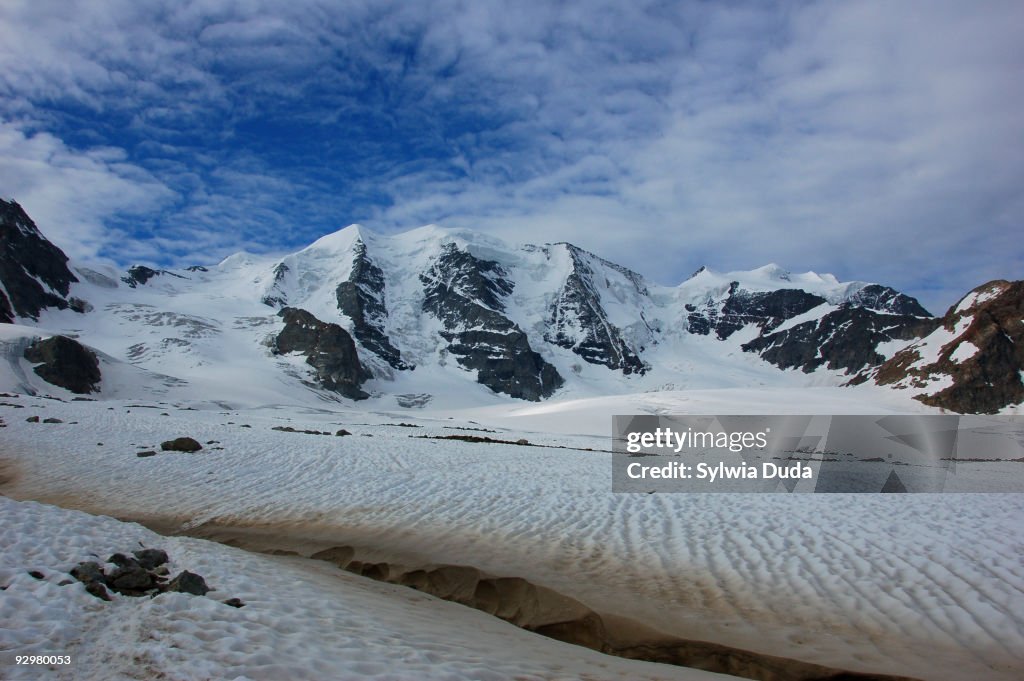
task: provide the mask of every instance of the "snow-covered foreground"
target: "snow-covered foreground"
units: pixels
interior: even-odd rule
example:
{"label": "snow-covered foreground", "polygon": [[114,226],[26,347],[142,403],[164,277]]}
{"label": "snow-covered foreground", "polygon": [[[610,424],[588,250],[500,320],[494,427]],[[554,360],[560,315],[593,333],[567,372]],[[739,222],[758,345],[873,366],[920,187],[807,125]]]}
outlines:
{"label": "snow-covered foreground", "polygon": [[[626,661],[536,636],[490,616],[407,589],[359,578],[322,562],[255,554],[202,540],[160,536],[140,526],[32,502],[18,502],[0,497],[0,545],[0,649],[0,678],[6,679],[229,679],[472,679],[476,680],[621,679],[715,679],[719,675],[668,666]],[[203,575],[214,590],[204,597],[169,592],[150,599],[115,595],[110,603],[90,596],[79,582],[62,585],[74,564],[140,548],[139,543],[168,551],[174,573],[183,568]],[[18,656],[68,656],[70,665],[16,665]],[[246,604],[239,610],[219,602],[232,596]]]}
{"label": "snow-covered foreground", "polygon": [[[187,410],[153,402],[66,402],[21,396],[1,400],[24,407],[0,406],[5,495],[46,501],[208,536],[249,536],[305,555],[330,546],[352,546],[360,560],[398,562],[406,566],[469,565],[499,576],[521,577],[581,601],[598,612],[633,618],[670,635],[719,643],[835,667],[934,679],[1019,679],[1024,670],[1024,495],[612,495],[609,454],[607,438],[568,417],[564,428],[550,427],[558,409],[507,417],[487,410],[445,418],[355,411],[272,408],[237,411]],[[267,575],[302,569],[306,580],[335,579],[340,600],[358,592],[360,613],[380,609],[379,621],[398,629],[406,602],[418,603],[423,596],[338,575],[335,569],[298,567],[303,561],[262,558],[214,547],[202,567],[211,582],[248,602],[256,590],[227,577],[234,569],[221,559],[260,566]],[[555,679],[543,646],[566,647],[532,638],[528,653],[511,641],[498,653],[481,633],[481,644],[453,658],[452,669],[472,675],[472,660],[506,678],[515,675],[502,661],[518,660],[524,673]],[[198,454],[166,453],[139,459],[134,453],[183,434],[209,444]],[[368,645],[363,661],[387,672],[386,660],[426,659],[396,643]],[[568,447],[564,449],[443,441],[416,437],[460,433]],[[506,632],[509,626],[476,613],[444,615],[450,626],[491,632],[480,621]],[[573,656],[606,660],[608,673],[642,678],[644,668],[568,648]],[[464,642],[454,629],[416,641],[412,649]],[[354,435],[341,437],[272,431],[282,425],[325,431],[347,428]],[[448,652],[441,652],[426,678],[445,677]],[[27,423],[31,415],[61,418],[64,424]],[[409,609],[410,631],[431,630]],[[169,552],[197,544],[167,539]],[[589,671],[566,668],[564,676],[585,678]]]}

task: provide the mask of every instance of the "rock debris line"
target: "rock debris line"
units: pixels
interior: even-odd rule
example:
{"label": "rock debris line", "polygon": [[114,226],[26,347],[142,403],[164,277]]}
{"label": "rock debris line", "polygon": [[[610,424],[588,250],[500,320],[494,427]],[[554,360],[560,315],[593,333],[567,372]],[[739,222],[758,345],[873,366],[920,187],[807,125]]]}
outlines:
{"label": "rock debris line", "polygon": [[[271,428],[271,430],[282,432],[329,436],[333,434],[327,431],[322,431],[306,429],[298,429],[288,426],[276,426]],[[335,432],[333,436],[344,436],[351,435],[351,433],[343,428]]]}
{"label": "rock debris line", "polygon": [[[162,549],[145,548],[133,552],[132,557],[116,552],[105,561],[110,568],[93,561],[82,561],[69,571],[70,575],[83,584],[87,592],[103,601],[112,601],[110,591],[129,597],[155,596],[167,592],[176,592],[204,596],[211,591],[202,576],[186,570],[169,579],[168,556]],[[238,608],[244,607],[244,603],[238,598],[231,598],[221,602],[227,605]]]}

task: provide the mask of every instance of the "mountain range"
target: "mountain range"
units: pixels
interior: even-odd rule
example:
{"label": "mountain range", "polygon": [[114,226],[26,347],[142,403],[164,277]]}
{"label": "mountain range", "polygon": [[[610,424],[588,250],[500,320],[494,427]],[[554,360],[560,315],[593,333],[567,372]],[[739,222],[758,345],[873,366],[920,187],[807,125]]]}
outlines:
{"label": "mountain range", "polygon": [[917,300],[886,285],[840,281],[828,274],[792,273],[774,264],[743,272],[719,273],[704,267],[675,287],[656,285],[635,272],[568,243],[511,245],[483,233],[429,226],[389,236],[353,224],[283,258],[239,253],[220,261],[176,270],[134,266],[127,270],[73,261],[49,241],[16,201],[0,201],[0,346],[4,347],[3,389],[26,392],[58,388],[83,395],[173,395],[186,390],[215,401],[270,403],[300,394],[322,400],[392,399],[400,407],[423,406],[442,393],[487,402],[513,399],[535,401],[627,392],[774,385],[871,385],[905,392],[924,404],[956,412],[996,412],[1024,402],[1024,282],[993,281],[970,292],[942,317],[932,316]]}

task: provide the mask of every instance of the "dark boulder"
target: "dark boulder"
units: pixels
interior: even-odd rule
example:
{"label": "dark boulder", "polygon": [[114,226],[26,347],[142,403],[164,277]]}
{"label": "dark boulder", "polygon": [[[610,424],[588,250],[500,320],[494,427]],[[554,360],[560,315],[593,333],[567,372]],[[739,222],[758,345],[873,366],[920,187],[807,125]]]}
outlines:
{"label": "dark boulder", "polygon": [[25,350],[24,356],[28,361],[38,365],[33,368],[34,372],[47,382],[78,394],[98,392],[101,375],[98,359],[93,352],[76,341],[64,336],[55,336],[37,341]]}
{"label": "dark boulder", "polygon": [[199,451],[203,449],[202,445],[196,440],[190,437],[179,437],[172,440],[161,442],[161,450],[166,451],[177,451],[191,453]]}
{"label": "dark boulder", "polygon": [[160,549],[154,549],[149,548],[139,550],[132,552],[139,565],[145,569],[152,570],[162,565],[166,564],[168,560],[168,556],[166,552]]}
{"label": "dark boulder", "polygon": [[107,563],[111,563],[119,567],[136,567],[139,565],[138,561],[134,558],[121,553],[114,553],[107,559]]}
{"label": "dark boulder", "polygon": [[106,579],[101,566],[95,562],[81,562],[70,571],[71,576],[83,583],[96,582],[105,583]]}
{"label": "dark boulder", "polygon": [[199,575],[186,570],[181,572],[168,583],[166,587],[166,591],[171,592],[176,592],[187,593],[199,596],[203,596],[210,591],[203,577]]}
{"label": "dark boulder", "polygon": [[154,577],[145,569],[139,565],[135,564],[117,568],[110,573],[107,578],[107,583],[114,589],[120,592],[125,591],[144,591],[151,588],[155,585]]}
{"label": "dark boulder", "polygon": [[85,586],[86,591],[92,595],[105,601],[110,601],[111,599],[106,587],[106,576],[98,563],[94,562],[81,562],[70,571],[71,576],[80,582]]}

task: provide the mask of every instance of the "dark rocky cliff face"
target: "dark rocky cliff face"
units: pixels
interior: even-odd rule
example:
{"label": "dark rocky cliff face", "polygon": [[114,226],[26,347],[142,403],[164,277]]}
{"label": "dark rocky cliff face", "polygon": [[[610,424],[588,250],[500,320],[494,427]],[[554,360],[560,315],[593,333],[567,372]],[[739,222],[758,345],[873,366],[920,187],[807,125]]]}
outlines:
{"label": "dark rocky cliff face", "polygon": [[361,389],[362,384],[372,376],[360,362],[354,340],[343,328],[336,324],[322,322],[305,310],[287,307],[278,313],[285,322],[285,327],[277,336],[275,350],[280,353],[300,352],[306,356],[306,362],[316,370],[317,377],[322,387],[353,399],[365,399],[369,395]]}
{"label": "dark rocky cliff face", "polygon": [[[595,257],[570,244],[565,244],[572,260],[572,270],[551,306],[544,339],[548,342],[570,350],[589,363],[603,365],[616,370],[620,370],[626,375],[637,373],[644,374],[648,368],[640,358],[635,350],[623,339],[621,331],[609,321],[594,281],[596,274],[587,262],[586,256]],[[638,292],[646,293],[637,275],[605,261],[606,266],[614,267],[631,275]]]}
{"label": "dark rocky cliff face", "polygon": [[[41,311],[49,306],[64,309],[69,307],[68,295],[71,283],[79,281],[67,266],[68,258],[62,251],[43,237],[32,220],[17,202],[0,200],[0,280],[4,290],[0,290],[0,322],[12,323],[16,317],[37,319]],[[77,310],[84,309],[84,305],[76,305]]]}
{"label": "dark rocky cliff face", "polygon": [[154,277],[159,276],[161,272],[142,265],[137,265],[130,268],[121,280],[131,288],[135,288],[140,285],[145,285],[148,281]]}
{"label": "dark rocky cliff face", "polygon": [[918,317],[933,317],[916,299],[888,287],[875,284],[871,284],[862,288],[850,297],[851,304],[881,312],[896,315],[908,315]]}
{"label": "dark rocky cliff face", "polygon": [[708,299],[703,306],[687,305],[687,325],[691,333],[708,335],[713,331],[720,340],[724,340],[748,324],[756,324],[764,331],[770,331],[785,321],[826,302],[824,298],[798,289],[784,289],[768,292],[753,292],[741,289],[738,282],[732,282],[724,300]]}
{"label": "dark rocky cliff face", "polygon": [[723,340],[747,324],[757,324],[763,332],[771,331],[787,320],[810,310],[827,301],[819,296],[797,289],[784,289],[770,292],[754,293],[743,291],[734,284],[730,289],[730,293],[723,306],[716,330],[718,337]]}
{"label": "dark rocky cliff face", "polygon": [[762,358],[782,369],[798,368],[808,373],[823,366],[831,370],[843,370],[848,374],[881,364],[886,358],[875,350],[879,343],[894,340],[909,341],[928,333],[938,325],[938,320],[907,315],[885,314],[849,304],[845,304],[821,318],[802,323],[782,331],[763,335],[741,346],[744,351],[759,353]]}
{"label": "dark rocky cliff face", "polygon": [[30,362],[37,364],[33,369],[36,374],[48,382],[77,394],[86,394],[99,391],[101,373],[96,355],[90,350],[74,340],[63,336],[54,336],[46,339],[37,341],[25,350],[24,357]]}
{"label": "dark rocky cliff face", "polygon": [[[1024,281],[1009,282],[997,279],[975,289],[948,311],[932,334],[899,352],[874,373],[874,380],[881,385],[891,385],[907,389],[924,388],[925,392],[915,397],[923,403],[961,413],[994,413],[1005,407],[1024,402]],[[936,383],[946,384],[943,388],[928,393],[928,388]]]}
{"label": "dark rocky cliff face", "polygon": [[261,302],[271,307],[282,307],[288,305],[288,300],[284,285],[285,277],[290,270],[288,266],[282,262],[277,264],[274,270],[274,279],[270,291],[262,297]]}
{"label": "dark rocky cliff face", "polygon": [[880,342],[898,340],[910,341],[932,331],[938,323],[916,300],[888,287],[872,284],[856,292],[843,304],[817,318],[777,331],[785,322],[825,304],[826,298],[796,288],[754,293],[743,289],[734,281],[723,299],[709,298],[703,306],[687,305],[687,327],[692,334],[708,335],[713,332],[722,341],[751,324],[758,328],[758,337],[740,346],[744,351],[757,353],[764,359],[782,369],[798,368],[809,373],[821,367],[852,373],[881,364],[886,358],[875,350]]}
{"label": "dark rocky cliff face", "polygon": [[537,401],[551,394],[565,382],[557,370],[532,349],[525,333],[503,314],[505,307],[503,298],[511,293],[514,286],[501,266],[496,262],[477,258],[448,243],[429,271],[419,276],[426,292],[422,308],[438,318],[445,325],[441,335],[449,343],[447,350],[465,368],[477,371],[477,381],[492,390],[522,399]]}
{"label": "dark rocky cliff face", "polygon": [[[140,265],[135,265],[128,269],[126,275],[121,277],[121,281],[128,285],[131,288],[136,288],[141,285],[144,285],[156,277],[165,275],[182,279],[186,279],[186,277],[167,270],[155,270],[146,266]],[[205,271],[197,266],[188,269],[192,271]]]}
{"label": "dark rocky cliff face", "polygon": [[384,272],[368,256],[365,244],[360,240],[354,245],[354,259],[349,279],[339,284],[336,290],[338,309],[352,320],[354,334],[364,348],[378,356],[395,369],[402,370],[415,368],[402,360],[400,352],[393,344],[385,332],[385,325],[388,314],[386,303]]}

